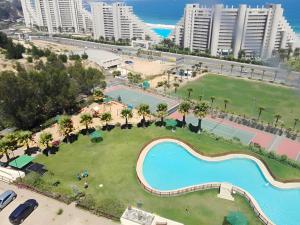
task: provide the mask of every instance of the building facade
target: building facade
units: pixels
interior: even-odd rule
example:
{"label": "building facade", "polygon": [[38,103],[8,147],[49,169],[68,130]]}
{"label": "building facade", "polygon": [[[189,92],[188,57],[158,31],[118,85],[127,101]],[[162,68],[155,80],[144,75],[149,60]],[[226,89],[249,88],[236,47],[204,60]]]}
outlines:
{"label": "building facade", "polygon": [[21,0],[22,7],[26,26],[29,27],[37,27],[42,30],[47,31],[50,33],[72,32],[75,33],[93,33],[93,26],[91,13],[84,9],[82,0]]}
{"label": "building facade", "polygon": [[97,39],[101,38],[108,39],[113,39],[117,40],[122,39],[126,39],[130,40],[135,39],[148,40],[152,40],[156,42],[160,41],[160,38],[141,20],[133,13],[133,8],[130,6],[128,6],[124,3],[116,2],[118,3],[109,4],[102,2],[95,2],[91,4],[92,18],[94,25],[94,38]]}
{"label": "building facade", "polygon": [[192,51],[209,52],[212,56],[227,55],[232,54],[236,59],[242,53],[249,57],[254,57],[267,58],[271,57],[273,52],[282,49],[287,49],[296,39],[296,34],[283,16],[283,9],[280,4],[273,4],[260,8],[251,8],[246,5],[240,5],[239,8],[228,8],[221,4],[217,4],[212,7],[204,7],[197,4],[188,4],[185,9],[183,17],[178,23],[175,28],[172,36],[176,44],[184,48],[188,48]]}

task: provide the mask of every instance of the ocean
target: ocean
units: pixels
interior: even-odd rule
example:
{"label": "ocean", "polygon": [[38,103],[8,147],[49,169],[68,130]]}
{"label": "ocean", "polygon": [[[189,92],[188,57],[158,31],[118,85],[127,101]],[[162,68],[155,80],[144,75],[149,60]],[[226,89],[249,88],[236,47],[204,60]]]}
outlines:
{"label": "ocean", "polygon": [[[147,23],[152,24],[153,30],[165,38],[170,32],[170,27],[165,25],[175,25],[179,20],[182,17],[185,4],[190,3],[197,3],[209,6],[214,4],[221,3],[225,5],[232,6],[232,5],[236,7],[240,4],[246,4],[252,7],[260,7],[265,4],[270,3],[277,3],[282,4],[284,10],[284,14],[287,20],[291,25],[297,33],[300,33],[300,0],[261,0],[195,0],[132,0],[124,0],[127,5],[131,5],[136,15]],[[107,0],[107,2],[115,2],[115,0]]]}

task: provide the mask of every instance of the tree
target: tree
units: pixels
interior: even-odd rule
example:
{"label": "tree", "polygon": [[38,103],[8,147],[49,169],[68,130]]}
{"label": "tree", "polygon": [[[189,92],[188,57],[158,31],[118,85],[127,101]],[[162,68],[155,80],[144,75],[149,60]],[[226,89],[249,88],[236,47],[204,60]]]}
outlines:
{"label": "tree", "polygon": [[121,117],[124,118],[125,118],[125,126],[128,127],[128,122],[129,118],[132,118],[133,116],[132,110],[131,110],[127,108],[126,108],[122,110],[121,113]]}
{"label": "tree", "polygon": [[9,154],[11,151],[9,139],[8,141],[6,138],[2,138],[1,140],[0,138],[0,155],[5,155],[7,159],[7,163],[8,162],[10,161],[10,157]]}
{"label": "tree", "polygon": [[46,149],[50,148],[49,147],[49,142],[53,141],[53,137],[51,133],[46,132],[42,132],[44,133],[41,133],[39,139],[39,143],[44,146],[46,146]]}
{"label": "tree", "polygon": [[68,59],[67,55],[63,54],[59,54],[61,55],[58,55],[58,59],[62,61],[63,63],[67,63]]}
{"label": "tree", "polygon": [[174,88],[174,92],[177,93],[177,90],[179,86],[179,83],[175,83],[173,84]]}
{"label": "tree", "polygon": [[224,65],[222,63],[220,66],[220,74],[224,73],[223,72]]}
{"label": "tree", "polygon": [[251,68],[251,80],[253,78],[254,68]]}
{"label": "tree", "polygon": [[229,103],[230,102],[229,99],[224,99],[224,109],[226,112],[227,106]]}
{"label": "tree", "polygon": [[67,142],[69,139],[69,137],[71,133],[74,129],[73,122],[69,116],[61,116],[59,119],[58,123],[59,127],[59,129],[66,138]]}
{"label": "tree", "polygon": [[202,119],[208,114],[209,106],[207,102],[202,102],[198,104],[194,107],[193,111],[194,115],[198,118],[198,131],[202,131]]}
{"label": "tree", "polygon": [[264,107],[260,106],[259,108],[259,112],[257,120],[259,120],[261,116],[262,112],[266,109]]}
{"label": "tree", "polygon": [[106,123],[105,127],[108,128],[108,124],[112,119],[112,114],[110,112],[106,112],[102,114],[100,119],[102,119],[100,120]]}
{"label": "tree", "polygon": [[84,53],[81,55],[81,59],[86,60],[88,59],[88,54],[86,53]]}
{"label": "tree", "polygon": [[276,128],[279,120],[280,119],[283,117],[279,114],[277,114],[273,117],[275,117],[275,126]]}
{"label": "tree", "polygon": [[138,107],[138,113],[141,117],[142,115],[142,126],[145,127],[145,121],[147,120],[144,118],[150,114],[150,109],[149,105],[145,104],[140,104]]}
{"label": "tree", "polygon": [[168,109],[168,105],[164,103],[161,103],[157,105],[157,109],[156,111],[159,118],[160,116],[161,120],[161,124],[163,124],[164,120],[164,118],[167,114]]}
{"label": "tree", "polygon": [[112,76],[113,74],[113,77],[121,76],[121,71],[117,70],[113,71]]}
{"label": "tree", "polygon": [[179,105],[179,110],[178,110],[183,116],[183,118],[182,121],[184,127],[186,124],[186,116],[188,112],[189,112],[191,108],[191,104],[188,102],[183,102]]}
{"label": "tree", "polygon": [[32,137],[32,132],[30,131],[19,131],[18,133],[17,131],[18,142],[22,145],[26,145],[26,148],[29,149],[29,142],[31,141]]}
{"label": "tree", "polygon": [[87,132],[89,129],[89,125],[93,123],[93,118],[89,113],[85,113],[81,115],[80,118],[80,124],[84,125]]}
{"label": "tree", "polygon": [[245,66],[243,65],[241,65],[240,68],[241,68],[240,71],[240,75],[241,77]]}
{"label": "tree", "polygon": [[191,92],[192,94],[193,90],[192,88],[188,88],[187,90],[188,94],[188,98],[192,97],[191,96]]}
{"label": "tree", "polygon": [[298,117],[297,119],[296,117],[294,120],[293,130],[295,130],[297,125],[299,121]]}
{"label": "tree", "polygon": [[275,82],[278,74],[278,73],[277,69],[275,72],[274,70],[274,77],[273,82]]}
{"label": "tree", "polygon": [[211,101],[211,109],[213,106],[213,104],[216,98],[214,97],[216,96],[212,96],[210,97]]}

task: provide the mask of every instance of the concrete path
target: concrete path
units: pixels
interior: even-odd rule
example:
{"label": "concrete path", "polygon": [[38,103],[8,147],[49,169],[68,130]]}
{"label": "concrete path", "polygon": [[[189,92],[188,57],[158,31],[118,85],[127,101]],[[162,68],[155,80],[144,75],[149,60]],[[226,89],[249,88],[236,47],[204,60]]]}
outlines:
{"label": "concrete path", "polygon": [[[25,189],[20,189],[12,185],[0,182],[0,193],[6,190],[10,189],[15,191],[18,195],[16,199],[0,212],[0,225],[11,225],[8,219],[11,212],[20,204],[31,198],[35,199],[39,202],[39,207],[26,219],[22,225],[87,225],[118,225],[119,223],[114,222],[108,219],[102,217],[98,217],[92,214],[87,211],[76,208],[74,204],[67,205],[55,200]],[[60,215],[56,215],[59,209],[63,209],[63,213]]]}

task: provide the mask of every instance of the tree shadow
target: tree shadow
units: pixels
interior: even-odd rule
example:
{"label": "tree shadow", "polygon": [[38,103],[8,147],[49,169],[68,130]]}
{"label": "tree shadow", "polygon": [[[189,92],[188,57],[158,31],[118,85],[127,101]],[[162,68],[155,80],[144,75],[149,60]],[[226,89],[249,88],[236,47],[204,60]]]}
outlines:
{"label": "tree shadow", "polygon": [[146,128],[150,126],[152,124],[151,121],[145,121],[142,119],[137,125],[138,128]]}
{"label": "tree shadow", "polygon": [[94,132],[95,130],[95,128],[90,128],[88,129],[84,129],[80,130],[80,134],[84,135],[88,135]]}
{"label": "tree shadow", "polygon": [[44,155],[48,157],[48,156],[53,155],[54,155],[58,152],[59,148],[58,146],[53,146],[51,147],[45,148],[42,152]]}
{"label": "tree shadow", "polygon": [[164,125],[167,124],[163,121],[164,122],[160,121],[156,121],[155,124],[155,126],[160,127],[166,126]]}
{"label": "tree shadow", "polygon": [[121,129],[132,129],[133,125],[131,124],[126,124],[128,125],[124,124],[122,126],[121,124]]}
{"label": "tree shadow", "polygon": [[183,124],[185,123],[181,120],[176,119],[177,125],[177,127],[182,128],[186,126],[186,124]]}
{"label": "tree shadow", "polygon": [[23,152],[26,154],[30,156],[34,154],[35,154],[40,151],[40,148],[36,147],[32,147],[27,149]]}
{"label": "tree shadow", "polygon": [[194,126],[194,125],[190,123],[188,126],[189,130],[194,133],[198,133],[199,131],[199,130],[198,126]]}
{"label": "tree shadow", "polygon": [[102,131],[110,131],[114,129],[115,127],[115,125],[111,125],[109,124],[107,125],[106,125],[102,127]]}
{"label": "tree shadow", "polygon": [[65,137],[63,140],[64,143],[70,143],[71,144],[78,140],[78,135],[76,134],[70,134],[69,137]]}

